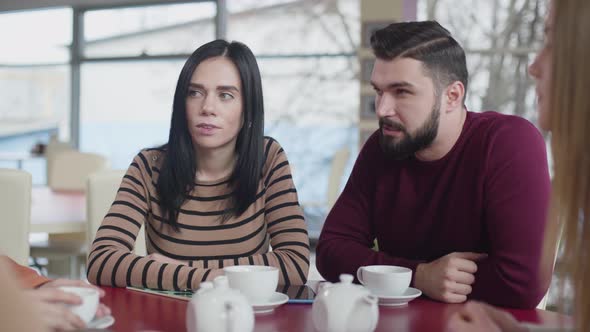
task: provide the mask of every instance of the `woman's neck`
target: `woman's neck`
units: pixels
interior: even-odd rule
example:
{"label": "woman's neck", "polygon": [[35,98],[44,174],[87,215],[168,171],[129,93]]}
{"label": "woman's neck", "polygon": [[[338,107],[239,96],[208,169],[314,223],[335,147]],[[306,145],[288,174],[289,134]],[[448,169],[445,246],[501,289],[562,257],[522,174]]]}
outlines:
{"label": "woman's neck", "polygon": [[237,157],[235,153],[235,147],[223,149],[215,149],[209,150],[201,149],[197,150],[196,167],[197,165],[196,178],[199,181],[214,181],[225,178],[232,174],[237,160]]}

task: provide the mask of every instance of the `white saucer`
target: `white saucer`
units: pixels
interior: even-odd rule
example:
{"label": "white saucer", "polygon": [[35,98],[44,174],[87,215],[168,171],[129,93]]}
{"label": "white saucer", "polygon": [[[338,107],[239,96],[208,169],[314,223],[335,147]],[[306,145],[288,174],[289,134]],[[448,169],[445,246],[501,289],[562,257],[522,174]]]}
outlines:
{"label": "white saucer", "polygon": [[537,323],[521,322],[519,325],[522,327],[526,328],[527,331],[544,332],[572,332],[576,330],[572,327],[574,326],[547,326],[541,325]]}
{"label": "white saucer", "polygon": [[109,315],[110,316],[105,316],[101,318],[96,318],[91,321],[87,324],[87,328],[98,329],[103,329],[109,327],[114,324],[115,320],[113,316]]}
{"label": "white saucer", "polygon": [[379,305],[384,306],[401,306],[405,305],[409,302],[418,297],[422,295],[422,292],[418,289],[410,287],[402,295],[394,296],[390,296],[376,295],[379,300]]}
{"label": "white saucer", "polygon": [[279,292],[275,292],[267,302],[263,303],[258,303],[252,304],[253,309],[255,314],[271,313],[276,308],[285,303],[289,300],[289,297],[285,294]]}

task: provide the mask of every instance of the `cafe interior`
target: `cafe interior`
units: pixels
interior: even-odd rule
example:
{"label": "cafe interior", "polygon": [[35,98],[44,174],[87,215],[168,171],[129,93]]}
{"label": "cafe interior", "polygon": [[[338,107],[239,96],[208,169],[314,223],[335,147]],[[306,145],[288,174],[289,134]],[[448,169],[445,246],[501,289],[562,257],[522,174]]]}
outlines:
{"label": "cafe interior", "polygon": [[[317,295],[324,279],[315,266],[315,249],[325,218],[345,185],[358,154],[368,137],[379,128],[375,110],[375,92],[370,82],[374,58],[369,42],[372,32],[396,21],[436,20],[449,29],[465,49],[471,82],[466,103],[471,111],[490,110],[520,116],[536,124],[534,84],[526,70],[541,45],[546,1],[394,0],[78,0],[4,0],[0,2],[0,205],[1,214],[0,253],[48,278],[85,280],[90,246],[133,159],[141,149],[162,146],[168,139],[176,79],[185,61],[198,46],[218,38],[243,42],[253,51],[260,69],[264,94],[264,133],[276,139],[286,151],[309,235],[311,254],[307,287]],[[248,325],[255,331],[439,331],[453,306],[442,304],[419,295],[380,306],[336,304],[324,299],[326,320],[317,319],[312,299],[254,307],[253,317],[249,306],[226,309],[223,324],[202,318],[217,315],[214,302],[211,292],[226,290],[226,281],[214,281],[194,298],[105,287],[106,295],[101,301],[111,308],[112,323],[100,325],[115,331],[223,331],[248,331]],[[551,287],[537,309],[509,311],[522,322],[556,324],[567,320],[567,316],[556,313],[555,290]],[[147,256],[145,229],[141,228],[132,253]],[[352,299],[361,296],[343,287],[335,290]],[[352,316],[357,325],[330,323],[327,317],[344,322]],[[342,286],[352,281],[344,277]]]}

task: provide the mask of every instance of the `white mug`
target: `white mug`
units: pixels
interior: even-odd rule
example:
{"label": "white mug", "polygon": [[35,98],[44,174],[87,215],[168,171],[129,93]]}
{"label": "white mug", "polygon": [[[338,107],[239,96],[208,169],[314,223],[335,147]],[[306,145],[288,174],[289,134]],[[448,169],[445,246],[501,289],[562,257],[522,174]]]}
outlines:
{"label": "white mug", "polygon": [[362,266],[357,271],[357,279],[371,291],[374,295],[381,296],[398,296],[403,295],[410,285],[412,274],[412,270],[408,268],[398,266],[380,265],[371,265],[369,266]]}
{"label": "white mug", "polygon": [[262,304],[268,302],[276,290],[279,278],[278,268],[269,266],[247,265],[241,265],[237,266],[232,266],[223,268],[224,272],[228,279],[230,288],[239,290],[248,300],[252,304]]}
{"label": "white mug", "polygon": [[94,317],[98,308],[99,302],[99,290],[87,287],[75,287],[63,286],[58,288],[65,292],[72,293],[76,295],[82,299],[82,303],[78,305],[73,305],[68,308],[82,319],[87,325]]}

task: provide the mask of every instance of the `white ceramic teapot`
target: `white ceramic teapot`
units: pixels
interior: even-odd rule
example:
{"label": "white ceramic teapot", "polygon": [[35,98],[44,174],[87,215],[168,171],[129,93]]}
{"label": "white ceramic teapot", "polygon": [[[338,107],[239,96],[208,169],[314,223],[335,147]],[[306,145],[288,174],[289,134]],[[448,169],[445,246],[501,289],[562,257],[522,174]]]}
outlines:
{"label": "white ceramic teapot", "polygon": [[349,274],[340,274],[340,283],[325,283],[321,284],[312,307],[313,314],[312,316],[314,325],[317,330],[323,332],[371,332],[375,330],[378,320],[378,299],[374,296],[370,294],[369,290],[360,285],[352,284],[353,276]]}
{"label": "white ceramic teapot", "polygon": [[239,291],[229,288],[228,281],[226,276],[219,276],[214,279],[213,283],[209,282],[202,282],[199,288],[191,300],[187,308],[186,322],[188,332],[252,332],[254,327],[254,315],[252,307],[244,296]]}

